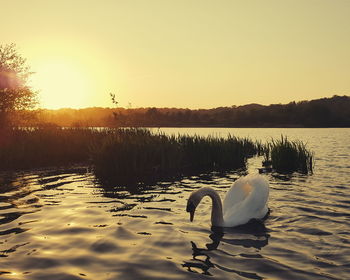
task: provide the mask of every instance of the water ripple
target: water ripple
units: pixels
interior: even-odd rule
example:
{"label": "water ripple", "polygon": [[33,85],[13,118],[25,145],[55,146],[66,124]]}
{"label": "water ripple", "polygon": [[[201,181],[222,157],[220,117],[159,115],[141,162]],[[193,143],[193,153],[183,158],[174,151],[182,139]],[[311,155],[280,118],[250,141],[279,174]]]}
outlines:
{"label": "water ripple", "polygon": [[[182,279],[347,279],[350,274],[350,201],[348,197],[350,187],[349,148],[344,147],[350,133],[329,135],[326,131],[316,130],[312,133],[327,133],[327,139],[332,139],[332,145],[320,143],[318,135],[310,144],[319,149],[315,151],[318,157],[317,168],[312,176],[271,174],[265,174],[271,185],[269,202],[270,214],[264,223],[253,223],[242,227],[221,230],[210,227],[210,200],[204,200],[198,209],[195,222],[191,223],[185,210],[186,200],[190,192],[202,186],[213,186],[222,197],[230,186],[242,173],[236,172],[203,174],[140,189],[102,187],[86,169],[54,170],[14,174],[8,174],[0,179],[0,238],[1,279]],[[248,172],[254,173],[261,164],[261,159],[251,158],[248,162]],[[333,141],[335,136],[343,138]]]}

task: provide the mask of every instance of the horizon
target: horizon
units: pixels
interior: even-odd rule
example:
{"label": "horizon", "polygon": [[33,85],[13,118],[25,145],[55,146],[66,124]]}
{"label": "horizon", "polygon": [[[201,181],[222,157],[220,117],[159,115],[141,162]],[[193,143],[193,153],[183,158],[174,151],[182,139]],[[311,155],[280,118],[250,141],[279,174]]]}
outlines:
{"label": "horizon", "polygon": [[255,103],[263,105],[288,103],[297,100],[307,100],[340,95],[349,95],[350,83],[347,72],[350,66],[350,20],[349,16],[350,2],[325,0],[313,1],[285,1],[269,0],[264,2],[253,0],[248,2],[223,0],[219,2],[190,0],[172,2],[156,0],[146,1],[103,1],[102,5],[97,1],[62,1],[54,3],[43,0],[3,2],[3,9],[7,11],[3,16],[4,22],[10,22],[11,26],[0,30],[2,43],[15,43],[20,54],[24,57],[34,74],[30,84],[34,90],[38,90],[41,107],[49,109],[68,108],[111,107],[110,92],[114,93],[121,107],[143,107],[204,109]]}
{"label": "horizon", "polygon": [[215,107],[203,108],[199,108],[177,107],[157,107],[153,106],[145,107],[124,107],[120,106],[114,107],[107,106],[107,107],[96,106],[86,107],[75,108],[69,107],[65,107],[52,109],[48,108],[43,108],[41,107],[34,110],[80,110],[97,108],[98,109],[144,109],[151,108],[162,109],[166,109],[193,110],[210,110],[220,108],[224,108],[239,107],[253,105],[269,106],[276,105],[286,105],[294,102],[297,104],[303,102],[308,102],[316,100],[326,99],[330,99],[334,97],[341,97],[345,96],[350,98],[350,95],[337,95],[335,94],[331,96],[322,97],[313,99],[305,100],[293,100],[289,102],[285,103],[274,103],[268,104],[252,103],[239,105],[231,104],[233,105]]}

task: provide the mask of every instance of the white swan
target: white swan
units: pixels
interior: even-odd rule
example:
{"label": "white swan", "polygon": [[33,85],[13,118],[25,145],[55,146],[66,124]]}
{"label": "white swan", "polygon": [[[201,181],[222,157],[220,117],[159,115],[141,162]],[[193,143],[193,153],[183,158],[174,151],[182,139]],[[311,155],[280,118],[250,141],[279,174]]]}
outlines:
{"label": "white swan", "polygon": [[190,220],[193,221],[195,211],[197,206],[205,195],[212,198],[212,211],[211,218],[212,226],[217,227],[232,227],[245,224],[252,219],[261,219],[265,217],[268,212],[267,204],[269,193],[269,185],[266,179],[262,176],[257,174],[258,175],[247,175],[236,180],[226,194],[222,204],[219,194],[213,189],[209,187],[203,187],[192,192],[188,200],[186,212],[190,212]]}

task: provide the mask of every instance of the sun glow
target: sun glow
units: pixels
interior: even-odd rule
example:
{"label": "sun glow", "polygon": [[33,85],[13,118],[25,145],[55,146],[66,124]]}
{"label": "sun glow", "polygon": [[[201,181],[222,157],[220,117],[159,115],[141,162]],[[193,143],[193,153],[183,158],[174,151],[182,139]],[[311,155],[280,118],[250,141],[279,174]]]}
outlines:
{"label": "sun glow", "polygon": [[39,63],[33,67],[32,67],[35,73],[32,77],[32,81],[31,83],[34,89],[39,90],[39,101],[41,107],[50,109],[67,108],[80,108],[89,106],[90,100],[94,93],[94,90],[92,86],[92,79],[86,69],[77,63],[60,59],[55,60],[49,60]]}

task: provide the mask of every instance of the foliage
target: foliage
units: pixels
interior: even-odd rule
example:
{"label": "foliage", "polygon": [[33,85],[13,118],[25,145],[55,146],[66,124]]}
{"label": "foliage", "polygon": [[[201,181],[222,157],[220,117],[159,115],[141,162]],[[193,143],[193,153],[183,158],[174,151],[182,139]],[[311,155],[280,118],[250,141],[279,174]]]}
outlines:
{"label": "foliage", "polygon": [[7,45],[0,45],[0,129],[6,125],[8,126],[14,112],[20,112],[26,110],[35,108],[37,103],[36,94],[28,85],[28,80],[32,72],[29,71],[29,68],[26,64],[26,60],[17,52],[15,44],[11,44]]}
{"label": "foliage", "polygon": [[265,153],[264,157],[265,159],[264,163],[271,163],[273,169],[280,173],[291,173],[296,171],[307,174],[308,173],[312,173],[313,169],[313,162],[314,160],[313,153],[308,150],[306,146],[303,142],[297,140],[293,141],[289,140],[285,137],[281,136],[281,139],[277,140],[272,139],[265,147]]}

